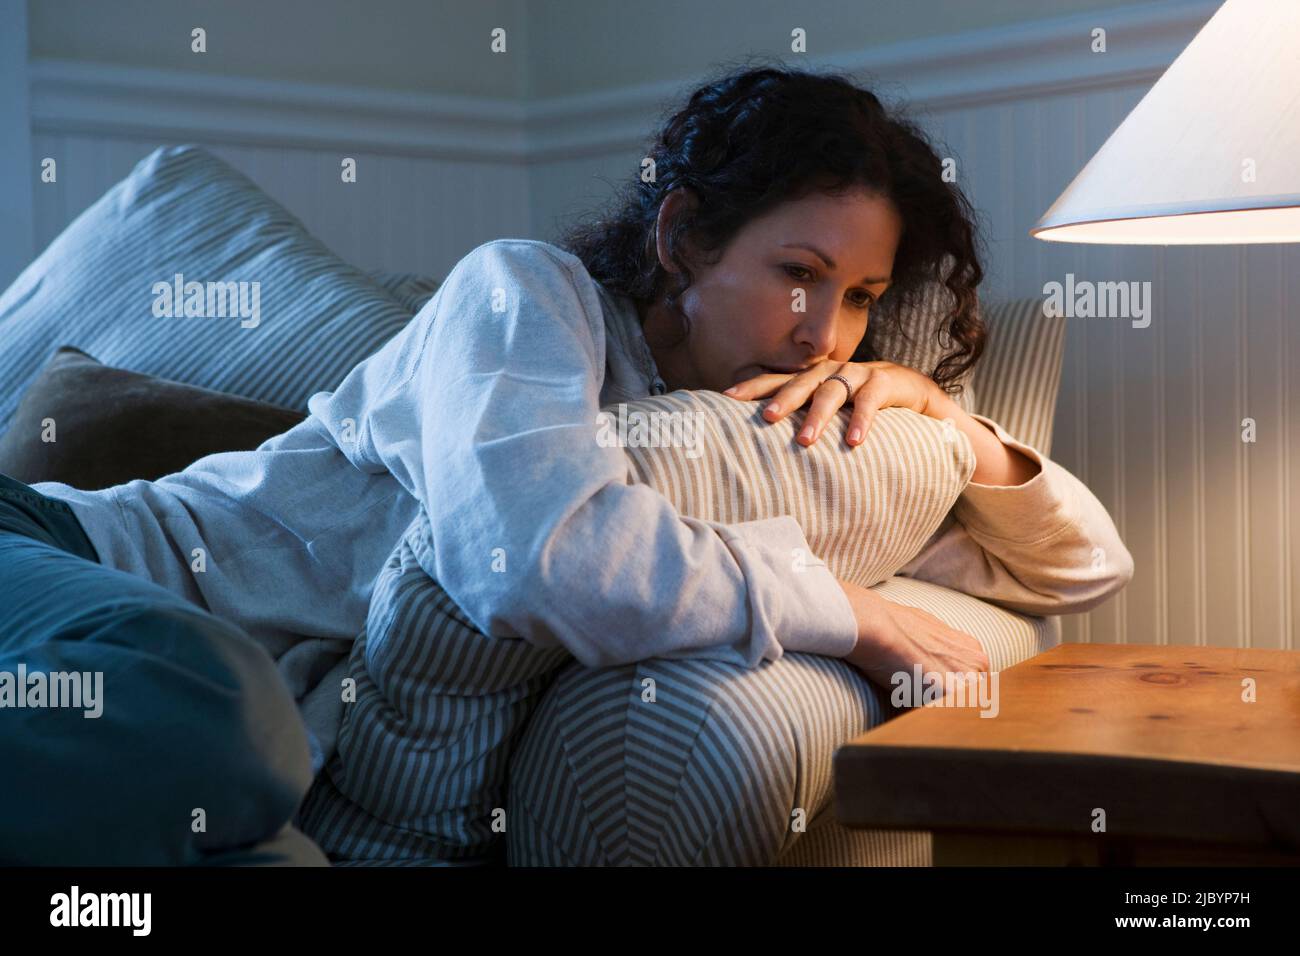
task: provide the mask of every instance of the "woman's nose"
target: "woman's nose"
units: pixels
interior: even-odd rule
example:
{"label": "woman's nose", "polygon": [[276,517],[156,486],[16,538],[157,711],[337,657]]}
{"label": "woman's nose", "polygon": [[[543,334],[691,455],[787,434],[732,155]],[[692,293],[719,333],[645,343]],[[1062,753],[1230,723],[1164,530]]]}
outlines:
{"label": "woman's nose", "polygon": [[838,316],[834,309],[823,309],[816,312],[808,312],[797,328],[795,338],[799,345],[809,348],[813,357],[823,357],[831,355],[836,349]]}

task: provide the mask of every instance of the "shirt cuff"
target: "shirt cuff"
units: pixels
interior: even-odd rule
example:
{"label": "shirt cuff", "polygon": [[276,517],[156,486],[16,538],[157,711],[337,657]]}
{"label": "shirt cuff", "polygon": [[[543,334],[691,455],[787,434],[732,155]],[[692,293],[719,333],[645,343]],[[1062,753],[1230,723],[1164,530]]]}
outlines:
{"label": "shirt cuff", "polygon": [[1078,519],[1079,506],[1072,492],[1068,473],[1036,449],[1014,438],[997,423],[982,415],[970,414],[972,418],[989,427],[1004,445],[1025,455],[1039,466],[1039,472],[1021,485],[990,485],[969,481],[954,506],[954,515],[965,527],[990,537],[1021,544],[1030,544],[1053,536]]}
{"label": "shirt cuff", "polygon": [[844,658],[857,644],[857,620],[846,594],[823,560],[814,555],[798,522],[792,516],[782,516],[717,526],[720,533],[741,564],[749,589],[754,628],[769,631],[783,650]]}

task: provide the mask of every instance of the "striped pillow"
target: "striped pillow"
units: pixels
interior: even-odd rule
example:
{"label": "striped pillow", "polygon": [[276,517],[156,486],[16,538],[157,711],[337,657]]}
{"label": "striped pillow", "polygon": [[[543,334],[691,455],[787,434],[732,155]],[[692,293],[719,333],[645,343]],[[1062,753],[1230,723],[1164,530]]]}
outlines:
{"label": "striped pillow", "polygon": [[563,648],[539,648],[521,639],[489,637],[478,631],[448,595],[422,568],[432,537],[427,516],[422,510],[385,564],[375,582],[365,630],[353,644],[345,676],[355,680],[355,700],[345,705],[335,750],[307,793],[295,821],[336,864],[377,862],[434,865],[501,858],[505,847],[494,823],[504,816],[509,755],[556,671],[571,657]]}
{"label": "striped pillow", "polygon": [[[421,569],[433,565],[427,516],[422,513],[404,536],[375,582],[365,633],[353,645],[347,673],[356,683],[356,700],[345,707],[336,749],[303,803],[297,823],[337,863],[499,860],[503,852],[509,758],[540,700],[569,655],[560,648],[538,648],[521,639],[488,637],[478,632],[441,587]],[[627,448],[630,479],[654,486],[685,515],[730,523],[788,514],[799,520],[813,551],[837,576],[868,586],[885,580],[919,551],[961,493],[976,465],[969,440],[956,429],[902,408],[880,410],[864,443],[852,449],[842,443],[849,415],[842,411],[809,449],[793,443],[802,412],[771,424],[759,418],[760,402],[741,402],[713,392],[681,391],[604,408],[631,427],[636,413],[678,414],[678,419],[654,419],[661,434],[685,436],[685,444]]]}
{"label": "striped pillow", "polygon": [[[59,345],[71,345],[96,356],[104,364],[301,410],[312,393],[335,387],[353,366],[380,347],[409,321],[412,313],[365,274],[339,259],[247,178],[200,148],[180,146],[157,149],[64,230],[0,297],[0,432],[7,428],[19,398]],[[232,302],[246,307],[242,315],[233,314]],[[178,274],[182,295],[175,297]]]}
{"label": "striped pillow", "polygon": [[[850,415],[846,408],[828,423],[818,441],[806,448],[794,441],[807,411],[800,410],[772,424],[760,417],[764,402],[741,402],[711,391],[679,391],[627,404],[625,434],[632,435],[633,415],[640,412],[645,432],[695,442],[697,450],[666,447],[625,447],[636,479],[662,492],[684,516],[730,523],[789,515],[798,521],[812,550],[840,578],[867,587],[883,582],[917,555],[957,500],[975,470],[975,460],[968,438],[953,426],[900,407],[881,408],[861,445],[851,448],[843,443]],[[673,426],[675,419],[695,426]]]}

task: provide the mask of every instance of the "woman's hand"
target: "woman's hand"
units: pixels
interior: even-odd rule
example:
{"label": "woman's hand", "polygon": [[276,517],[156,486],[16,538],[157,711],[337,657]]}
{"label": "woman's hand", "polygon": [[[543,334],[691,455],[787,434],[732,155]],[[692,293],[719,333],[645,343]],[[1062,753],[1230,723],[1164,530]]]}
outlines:
{"label": "woman's hand", "polygon": [[870,680],[886,689],[895,687],[894,675],[902,673],[912,680],[914,667],[919,664],[923,674],[930,672],[959,674],[990,671],[990,662],[981,644],[971,635],[951,628],[928,612],[890,601],[874,591],[840,580],[840,585],[848,597],[858,624],[858,641],[853,651],[844,658]]}
{"label": "woman's hand", "polygon": [[[798,373],[768,373],[737,383],[723,393],[741,400],[754,400],[775,393],[773,400],[763,408],[766,421],[776,422],[811,399],[812,404],[796,440],[807,447],[816,441],[827,424],[850,399],[854,407],[846,434],[846,443],[853,447],[863,441],[878,410],[887,407],[904,407],[925,415],[933,407],[943,407],[942,400],[950,398],[937,383],[914,369],[883,361],[861,363],[827,361]],[[831,375],[840,375],[848,380],[852,393],[838,380],[830,380]]]}

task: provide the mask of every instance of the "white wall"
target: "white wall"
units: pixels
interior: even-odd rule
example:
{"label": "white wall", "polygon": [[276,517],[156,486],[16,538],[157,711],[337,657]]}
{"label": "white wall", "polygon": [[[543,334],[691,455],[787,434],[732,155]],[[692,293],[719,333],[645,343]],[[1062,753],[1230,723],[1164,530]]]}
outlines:
{"label": "white wall", "polygon": [[[902,4],[801,3],[794,26],[806,26],[815,56],[796,62],[853,69],[892,98],[906,98],[959,167],[959,179],[983,214],[990,263],[984,299],[1040,294],[1044,281],[1076,278],[1151,280],[1156,310],[1149,329],[1104,319],[1070,319],[1053,457],[1084,480],[1111,511],[1138,564],[1135,580],[1116,600],[1065,623],[1065,639],[1295,648],[1300,645],[1300,415],[1300,251],[1293,247],[1156,249],[1045,244],[1028,238],[1028,229],[1214,9],[1212,0],[1152,4],[999,2],[914,2]],[[343,257],[360,265],[443,274],[469,247],[504,234],[553,238],[562,224],[608,197],[606,181],[636,174],[646,137],[661,110],[712,64],[742,52],[776,51],[790,31],[783,12],[768,25],[765,2],[618,4],[597,1],[493,3],[465,23],[468,38],[483,36],[493,17],[517,15],[527,51],[506,70],[483,69],[470,39],[441,40],[446,56],[412,68],[411,28],[376,55],[364,19],[417,15],[422,4],[366,5],[371,14],[351,20],[349,3],[312,4],[344,20],[256,41],[248,7],[239,22],[213,19],[218,35],[265,43],[254,75],[237,75],[239,56],[220,69],[156,50],[157,37],[140,48],[126,26],[95,28],[65,18],[90,17],[91,3],[33,3],[32,157],[60,156],[61,188],[33,191],[37,249],[158,142],[205,141],[285,203]],[[353,188],[338,182],[339,156],[358,155],[362,177]],[[1107,28],[1109,51],[1098,56],[1087,47],[1093,26]],[[1238,439],[1245,416],[1258,421],[1258,443]],[[122,23],[139,24],[138,11],[123,3]],[[265,50],[296,44],[279,60]],[[164,34],[193,19],[178,15]]]}
{"label": "white wall", "polygon": [[[30,0],[30,49],[32,57],[163,68],[224,75],[381,88],[429,93],[543,98],[671,80],[691,81],[708,62],[752,52],[788,52],[791,28],[806,29],[812,56],[843,52],[977,29],[1002,29],[1040,19],[1131,5],[1131,0],[883,0],[862,3],[835,0],[657,0],[652,4],[627,0],[208,0],[71,0]],[[207,29],[209,52],[199,57],[189,50],[189,34],[196,25]],[[486,40],[494,26],[507,30],[507,55],[490,54]]]}
{"label": "white wall", "polygon": [[[526,21],[524,0],[216,0],[30,0],[30,50],[32,57],[160,68],[197,73],[473,96],[525,96]],[[489,50],[490,31],[497,26],[506,30],[506,53],[496,55]],[[191,29],[202,26],[207,32],[207,53],[191,52]]]}
{"label": "white wall", "polygon": [[644,4],[606,0],[544,0],[526,3],[530,17],[530,55],[527,62],[529,93],[534,97],[550,97],[671,80],[692,82],[708,64],[751,53],[790,53],[791,32],[796,26],[805,30],[808,54],[814,57],[863,50],[913,40],[974,30],[1005,30],[1040,19],[1133,5],[1129,0],[840,0],[660,0]]}

